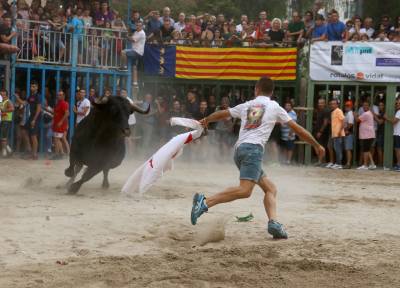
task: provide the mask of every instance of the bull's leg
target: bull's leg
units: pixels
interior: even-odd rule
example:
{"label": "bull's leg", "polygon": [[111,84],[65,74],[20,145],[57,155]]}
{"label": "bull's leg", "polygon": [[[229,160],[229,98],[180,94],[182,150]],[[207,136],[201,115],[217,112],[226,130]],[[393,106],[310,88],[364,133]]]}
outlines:
{"label": "bull's leg", "polygon": [[108,169],[104,169],[103,172],[103,179],[102,188],[104,189],[108,189],[110,185],[109,182],[108,177],[109,171]]}
{"label": "bull's leg", "polygon": [[83,183],[87,182],[88,181],[93,177],[99,173],[102,169],[99,167],[88,167],[83,174],[80,180],[79,180],[71,185],[68,189],[69,194],[76,194],[79,190]]}
{"label": "bull's leg", "polygon": [[74,166],[73,170],[73,174],[71,178],[70,178],[66,184],[66,188],[69,189],[72,184],[73,184],[75,180],[77,175],[79,174],[83,167],[83,165],[82,164],[78,164]]}

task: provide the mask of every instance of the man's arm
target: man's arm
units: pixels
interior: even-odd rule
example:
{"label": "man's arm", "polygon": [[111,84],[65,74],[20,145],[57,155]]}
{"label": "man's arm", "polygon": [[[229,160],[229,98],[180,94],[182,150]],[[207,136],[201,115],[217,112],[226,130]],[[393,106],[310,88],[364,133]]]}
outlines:
{"label": "man's arm", "polygon": [[208,123],[216,122],[223,119],[230,117],[231,117],[229,110],[221,110],[216,112],[215,112],[201,120],[200,121],[203,127],[207,127],[208,125]]}
{"label": "man's arm", "polygon": [[325,155],[325,150],[309,132],[305,129],[296,123],[296,122],[292,120],[287,123],[287,124],[299,137],[302,140],[313,146],[313,147],[321,162]]}

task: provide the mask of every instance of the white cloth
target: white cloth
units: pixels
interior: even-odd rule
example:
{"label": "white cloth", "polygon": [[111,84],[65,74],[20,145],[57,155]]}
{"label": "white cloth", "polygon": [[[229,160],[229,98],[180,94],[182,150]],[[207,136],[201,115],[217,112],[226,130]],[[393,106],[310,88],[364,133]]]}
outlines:
{"label": "white cloth", "polygon": [[[78,101],[77,104],[77,113],[78,111],[77,120],[76,119],[78,125],[88,114],[89,114],[90,110],[91,103],[90,102],[87,98],[85,98],[81,101]],[[85,115],[79,115],[79,114],[84,112],[85,108],[88,108],[87,113],[86,111]]]}
{"label": "white cloth", "polygon": [[[134,113],[133,113],[129,116],[128,121],[128,125],[131,126],[136,124],[136,118]],[[133,100],[128,97],[127,96],[127,100],[132,104],[133,104]]]}
{"label": "white cloth", "polygon": [[352,125],[354,125],[354,115],[353,111],[348,111],[347,113],[346,111],[345,118],[345,128],[347,128],[349,124]]}
{"label": "white cloth", "polygon": [[143,57],[146,38],[145,32],[142,30],[140,31],[135,31],[132,37],[133,41],[132,42],[132,49],[137,53]]}
{"label": "white cloth", "polygon": [[179,22],[176,22],[173,27],[175,28],[173,29],[180,32],[185,29],[186,25],[183,21],[183,23]]}
{"label": "white cloth", "polygon": [[394,128],[394,133],[392,133],[396,136],[400,136],[400,114],[400,110],[398,110],[395,115],[395,118],[398,119],[399,119],[399,121],[395,124],[393,128]]}
{"label": "white cloth", "polygon": [[173,160],[181,155],[184,146],[190,143],[201,136],[203,129],[199,122],[195,120],[183,118],[171,118],[171,125],[173,126],[177,125],[187,127],[195,130],[186,133],[180,134],[176,136],[163,146],[148,160],[134,172],[122,188],[122,193],[128,195],[135,193],[144,193],[157,181],[162,177],[165,172],[173,169]]}
{"label": "white cloth", "polygon": [[268,140],[274,127],[276,122],[284,124],[292,120],[286,111],[275,101],[270,100],[270,98],[265,96],[258,96],[257,98],[229,109],[229,111],[232,117],[241,119],[241,126],[238,140],[235,146],[236,147],[243,143],[259,144],[264,147],[265,144]]}

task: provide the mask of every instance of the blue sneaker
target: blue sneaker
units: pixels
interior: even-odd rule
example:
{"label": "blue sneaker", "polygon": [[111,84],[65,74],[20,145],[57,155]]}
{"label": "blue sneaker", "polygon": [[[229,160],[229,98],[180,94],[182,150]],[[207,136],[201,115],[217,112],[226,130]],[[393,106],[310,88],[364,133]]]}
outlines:
{"label": "blue sneaker", "polygon": [[193,198],[193,204],[191,212],[191,221],[192,225],[196,225],[197,221],[197,220],[203,213],[208,211],[208,208],[205,202],[205,196],[202,194],[200,194],[196,193]]}
{"label": "blue sneaker", "polygon": [[287,239],[288,237],[288,235],[283,226],[283,225],[278,222],[274,220],[269,220],[268,225],[268,233],[272,235],[274,239]]}
{"label": "blue sneaker", "polygon": [[396,172],[400,172],[400,166],[396,165],[393,167],[394,172],[395,171]]}

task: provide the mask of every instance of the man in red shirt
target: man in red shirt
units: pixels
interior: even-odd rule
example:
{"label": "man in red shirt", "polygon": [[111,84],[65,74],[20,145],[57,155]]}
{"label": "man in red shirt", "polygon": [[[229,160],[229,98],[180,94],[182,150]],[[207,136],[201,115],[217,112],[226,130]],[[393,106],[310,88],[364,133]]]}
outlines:
{"label": "man in red shirt", "polygon": [[57,104],[54,110],[53,127],[53,133],[55,149],[56,155],[52,158],[55,160],[62,159],[63,151],[63,144],[69,152],[69,144],[64,136],[68,129],[69,105],[65,100],[65,94],[63,91],[59,91],[57,97]]}

